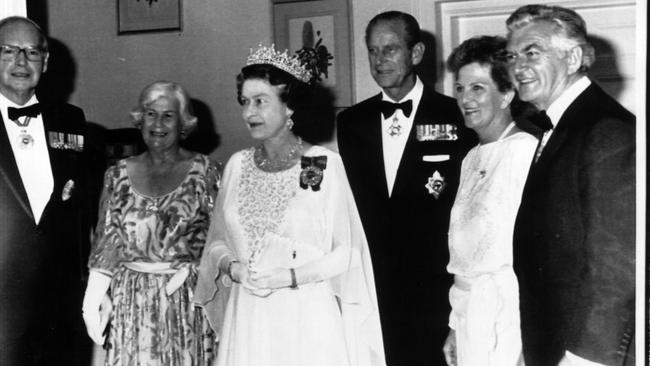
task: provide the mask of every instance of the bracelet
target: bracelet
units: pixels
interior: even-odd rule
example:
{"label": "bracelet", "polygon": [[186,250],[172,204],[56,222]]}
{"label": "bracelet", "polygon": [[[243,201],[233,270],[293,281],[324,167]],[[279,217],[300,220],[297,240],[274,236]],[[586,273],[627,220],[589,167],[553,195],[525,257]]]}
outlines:
{"label": "bracelet", "polygon": [[298,286],[296,278],[295,270],[294,268],[290,268],[291,279],[291,283],[290,288],[293,289],[298,289]]}
{"label": "bracelet", "polygon": [[226,272],[227,274],[233,282],[238,282],[233,279],[233,278],[231,270],[234,263],[239,263],[239,261],[235,259],[230,261],[227,267],[227,271]]}

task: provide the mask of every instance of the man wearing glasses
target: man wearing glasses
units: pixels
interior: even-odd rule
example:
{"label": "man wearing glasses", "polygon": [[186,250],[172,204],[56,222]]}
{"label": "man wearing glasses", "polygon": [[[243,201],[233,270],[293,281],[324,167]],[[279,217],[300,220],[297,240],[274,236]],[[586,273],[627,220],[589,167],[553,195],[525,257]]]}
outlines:
{"label": "man wearing glasses", "polygon": [[82,166],[83,162],[85,119],[82,110],[71,105],[39,103],[35,91],[43,73],[47,70],[49,56],[46,38],[37,24],[26,18],[11,17],[0,20],[0,365],[76,364],[72,357],[81,354],[78,340],[83,331],[80,327],[81,285],[81,243],[89,234],[83,231],[81,208],[86,201]]}

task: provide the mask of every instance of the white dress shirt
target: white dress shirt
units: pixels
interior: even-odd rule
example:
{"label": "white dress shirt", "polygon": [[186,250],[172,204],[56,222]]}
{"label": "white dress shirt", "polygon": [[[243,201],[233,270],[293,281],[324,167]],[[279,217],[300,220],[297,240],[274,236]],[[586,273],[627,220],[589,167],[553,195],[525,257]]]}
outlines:
{"label": "white dress shirt", "polygon": [[[408,137],[412,128],[415,115],[424,90],[424,85],[417,76],[415,86],[401,100],[397,101],[392,100],[386,93],[382,91],[382,100],[397,103],[401,103],[408,100],[412,100],[412,110],[410,116],[406,117],[401,109],[396,109],[394,114],[385,118],[381,114],[382,122],[382,147],[385,171],[389,197],[392,193],[392,191],[399,166]],[[401,127],[401,134],[394,136],[389,135],[389,130],[395,118]]]}
{"label": "white dress shirt", "polygon": [[563,114],[566,110],[585,89],[588,88],[591,82],[587,76],[583,76],[566,89],[548,108],[546,112],[553,126],[553,129],[546,131],[543,135],[540,144],[540,153],[548,141]]}
{"label": "white dress shirt", "polygon": [[[32,211],[36,225],[37,225],[53,191],[54,181],[47,146],[47,142],[42,115],[30,119],[28,125],[23,127],[19,126],[8,118],[8,107],[20,108],[39,103],[35,95],[24,105],[19,106],[0,94],[0,110],[9,141],[11,145],[15,159]],[[33,138],[33,142],[27,146],[20,142],[22,134],[28,134]],[[19,121],[24,122],[25,117],[21,117]]]}

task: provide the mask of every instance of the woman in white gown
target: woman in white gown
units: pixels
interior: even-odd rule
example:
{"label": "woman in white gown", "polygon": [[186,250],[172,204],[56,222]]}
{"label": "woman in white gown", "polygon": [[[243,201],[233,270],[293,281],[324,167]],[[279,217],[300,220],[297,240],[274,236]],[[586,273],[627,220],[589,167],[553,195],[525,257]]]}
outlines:
{"label": "woman in white gown", "polygon": [[235,153],[226,166],[199,272],[195,302],[204,308],[220,340],[216,364],[220,366],[329,365],[385,365],[372,268],[366,240],[339,154],[302,140],[309,123],[334,117],[317,106],[325,100],[314,100],[314,88],[307,83],[311,75],[297,59],[262,46],[250,55],[238,79],[238,96],[243,109],[243,117],[252,137],[262,144]]}
{"label": "woman in white gown", "polygon": [[514,225],[524,185],[537,143],[536,138],[518,128],[511,117],[511,103],[516,96],[508,75],[505,51],[506,39],[486,36],[468,39],[453,51],[446,64],[455,77],[455,96],[464,117],[466,126],[473,129],[479,137],[479,144],[469,151],[462,164],[460,183],[450,218],[449,240],[450,260],[447,269],[455,277],[449,296],[452,309],[449,321],[451,330],[443,349],[448,365],[505,366],[522,364],[519,318],[518,285],[512,264],[512,241]]}

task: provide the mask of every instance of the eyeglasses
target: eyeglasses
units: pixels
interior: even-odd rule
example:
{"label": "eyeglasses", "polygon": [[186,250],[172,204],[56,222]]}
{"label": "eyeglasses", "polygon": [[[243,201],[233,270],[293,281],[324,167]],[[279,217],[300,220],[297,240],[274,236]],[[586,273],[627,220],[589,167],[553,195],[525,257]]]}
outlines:
{"label": "eyeglasses", "polygon": [[23,52],[28,61],[42,61],[45,56],[47,52],[39,47],[28,47],[22,48],[17,46],[9,45],[0,45],[0,58],[4,61],[14,61],[18,57],[21,52]]}

